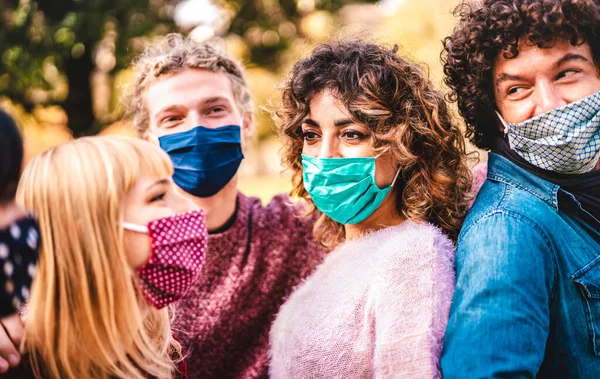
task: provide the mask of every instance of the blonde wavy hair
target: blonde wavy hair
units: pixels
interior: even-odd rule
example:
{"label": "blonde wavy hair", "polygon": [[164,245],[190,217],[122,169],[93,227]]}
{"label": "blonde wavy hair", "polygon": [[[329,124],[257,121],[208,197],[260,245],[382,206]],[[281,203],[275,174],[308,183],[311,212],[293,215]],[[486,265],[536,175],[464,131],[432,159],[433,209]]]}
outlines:
{"label": "blonde wavy hair", "polygon": [[33,284],[25,322],[26,345],[36,377],[67,378],[122,378],[173,377],[182,347],[172,337],[167,309],[157,310],[147,305],[141,294],[136,290],[131,269],[128,263],[123,240],[124,199],[141,175],[172,176],[173,169],[168,156],[157,147],[141,140],[122,137],[88,137],[66,143],[43,153],[33,159],[25,169],[18,188],[17,200],[38,218],[41,235],[41,250],[36,277]]}
{"label": "blonde wavy hair", "polygon": [[146,91],[151,84],[161,77],[175,74],[187,68],[208,70],[212,72],[225,74],[229,79],[232,86],[232,91],[238,107],[242,114],[253,111],[253,103],[241,63],[214,42],[197,42],[178,33],[172,33],[163,37],[158,41],[147,46],[144,52],[137,57],[132,66],[134,74],[133,83],[126,90],[124,98],[126,113],[125,117],[131,121],[139,136],[144,137],[149,130],[149,112],[147,108],[145,97]]}
{"label": "blonde wavy hair", "polygon": [[[301,126],[310,109],[310,101],[318,93],[328,89],[345,105],[355,122],[366,125],[371,132],[373,146],[376,154],[389,153],[402,172],[394,187],[398,214],[405,219],[428,221],[442,228],[451,238],[456,239],[464,218],[471,184],[471,174],[466,164],[466,150],[461,131],[454,121],[442,94],[434,88],[424,71],[417,65],[397,56],[397,46],[390,49],[355,38],[319,45],[309,55],[295,64],[283,86],[281,107],[275,111],[276,119],[282,140],[282,164],[293,172],[293,187],[291,194],[305,199],[316,209],[304,187],[302,175],[302,159],[303,139]],[[314,234],[323,246],[332,248],[345,238],[344,226],[323,214],[315,225]]]}

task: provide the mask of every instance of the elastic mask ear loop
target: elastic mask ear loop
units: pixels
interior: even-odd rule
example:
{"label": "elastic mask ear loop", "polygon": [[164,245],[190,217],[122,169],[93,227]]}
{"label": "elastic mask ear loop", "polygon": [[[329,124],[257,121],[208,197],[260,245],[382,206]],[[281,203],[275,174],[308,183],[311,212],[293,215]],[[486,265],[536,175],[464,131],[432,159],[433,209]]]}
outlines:
{"label": "elastic mask ear loop", "polygon": [[498,118],[504,127],[504,135],[506,136],[509,132],[509,126],[498,111],[496,110],[495,112]]}
{"label": "elastic mask ear loop", "polygon": [[[394,186],[401,171],[400,167],[398,167],[398,169],[392,182],[390,185],[392,187]],[[375,160],[382,156],[385,153],[381,153],[375,156],[374,157]]]}
{"label": "elastic mask ear loop", "polygon": [[148,228],[144,226],[131,223],[127,222],[122,222],[122,227],[126,230],[145,234],[149,234]]}
{"label": "elastic mask ear loop", "polygon": [[400,167],[399,166],[396,174],[390,186],[393,187],[394,187],[395,184],[398,178],[401,171]]}

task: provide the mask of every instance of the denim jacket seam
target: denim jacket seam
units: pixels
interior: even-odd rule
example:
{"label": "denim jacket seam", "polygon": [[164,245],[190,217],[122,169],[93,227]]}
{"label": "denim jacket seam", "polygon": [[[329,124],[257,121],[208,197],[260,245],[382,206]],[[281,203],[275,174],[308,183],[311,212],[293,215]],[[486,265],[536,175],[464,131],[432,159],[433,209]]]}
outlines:
{"label": "denim jacket seam", "polygon": [[[545,231],[534,221],[528,217],[513,211],[503,208],[499,207],[483,215],[469,225],[468,229],[462,234],[458,243],[464,239],[464,238],[475,225],[497,214],[505,215],[509,217],[523,221],[532,226],[532,227],[542,238],[548,250],[549,250],[553,268],[552,273],[552,285],[550,293],[550,301],[553,301],[555,297],[557,289],[558,266],[557,262],[556,253]],[[507,191],[502,195],[504,196]]]}
{"label": "denim jacket seam", "polygon": [[587,274],[590,270],[598,266],[600,267],[600,256],[597,256],[597,257],[593,259],[582,267],[578,268],[574,273],[570,275],[570,279],[573,280],[582,276],[583,275]]}
{"label": "denim jacket seam", "polygon": [[482,220],[498,212],[498,210],[501,206],[506,196],[507,190],[507,184],[502,182],[503,185],[501,197],[497,201],[495,206],[493,207],[491,211],[486,212],[482,214],[477,218],[468,223],[470,224],[465,228],[463,223],[464,232],[462,229],[456,244],[459,245],[463,238],[470,230],[474,226]]}
{"label": "denim jacket seam", "polygon": [[[529,188],[514,181],[499,173],[488,173],[488,177],[489,179],[504,183],[505,185],[515,187],[521,190],[525,191],[546,203],[554,209],[558,209],[557,201],[553,201],[552,196],[542,196]],[[559,192],[557,190],[553,192]]]}

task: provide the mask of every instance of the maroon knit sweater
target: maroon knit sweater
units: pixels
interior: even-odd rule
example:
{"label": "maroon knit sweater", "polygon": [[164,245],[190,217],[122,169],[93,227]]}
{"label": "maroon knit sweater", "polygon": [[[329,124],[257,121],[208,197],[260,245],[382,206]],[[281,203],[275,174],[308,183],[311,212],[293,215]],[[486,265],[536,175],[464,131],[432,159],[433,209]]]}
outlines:
{"label": "maroon knit sweater", "polygon": [[239,378],[267,378],[269,359],[269,330],[281,305],[299,283],[312,272],[323,259],[326,252],[314,239],[311,231],[317,216],[302,217],[304,209],[301,205],[290,205],[289,197],[282,195],[275,197],[266,207],[262,206],[260,200],[239,194],[236,219],[226,232],[209,235],[209,248],[200,278],[177,305],[173,327],[174,333],[188,351],[188,378],[218,379]]}

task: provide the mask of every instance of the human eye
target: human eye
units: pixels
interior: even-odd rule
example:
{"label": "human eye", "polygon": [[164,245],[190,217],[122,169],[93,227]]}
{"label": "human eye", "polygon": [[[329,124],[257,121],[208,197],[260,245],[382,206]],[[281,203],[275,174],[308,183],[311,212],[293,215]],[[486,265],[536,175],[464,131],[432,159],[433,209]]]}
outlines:
{"label": "human eye", "polygon": [[163,117],[160,122],[160,126],[165,127],[170,127],[174,126],[184,118],[182,116],[174,115],[169,115],[164,117]]}
{"label": "human eye", "polygon": [[309,142],[315,141],[315,140],[319,138],[318,132],[317,134],[316,132],[309,130],[307,130],[302,132],[302,137],[304,141]]}
{"label": "human eye", "polygon": [[556,78],[556,80],[560,80],[561,79],[570,77],[580,72],[580,70],[574,69],[567,69],[569,70],[564,70],[559,73]]}
{"label": "human eye", "polygon": [[525,90],[525,88],[521,86],[512,86],[507,89],[507,94],[510,95],[517,95],[521,93]]}
{"label": "human eye", "polygon": [[221,105],[215,105],[209,108],[205,111],[205,114],[209,117],[221,117],[225,116],[230,113],[229,112],[230,108],[223,104],[219,104]]}
{"label": "human eye", "polygon": [[366,139],[367,135],[361,132],[355,130],[349,129],[343,132],[342,137],[347,140],[350,141],[360,141]]}
{"label": "human eye", "polygon": [[505,89],[504,96],[507,100],[516,101],[522,100],[526,98],[531,94],[532,90],[531,86],[521,85],[513,85],[509,86]]}
{"label": "human eye", "polygon": [[157,202],[163,200],[164,200],[165,196],[166,196],[166,192],[162,192],[160,193],[155,195],[151,197],[150,202],[152,203]]}

